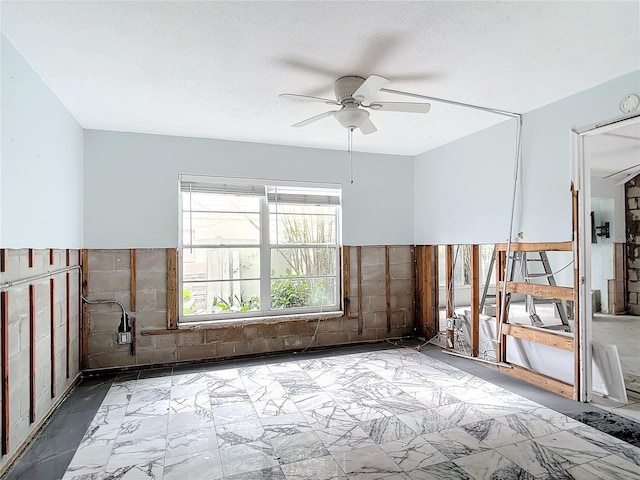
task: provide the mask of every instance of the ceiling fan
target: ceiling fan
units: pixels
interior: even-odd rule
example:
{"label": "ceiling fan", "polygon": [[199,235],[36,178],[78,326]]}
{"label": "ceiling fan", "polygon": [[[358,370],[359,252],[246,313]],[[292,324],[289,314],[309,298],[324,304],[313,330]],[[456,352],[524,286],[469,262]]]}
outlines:
{"label": "ceiling fan", "polygon": [[427,103],[407,102],[381,102],[373,100],[374,95],[390,82],[387,78],[376,75],[371,75],[366,79],[360,76],[351,75],[338,78],[335,82],[334,89],[336,100],[319,97],[289,93],[283,93],[278,96],[282,97],[319,102],[342,107],[340,109],[328,111],[294,124],[293,127],[302,127],[332,115],[344,127],[350,130],[357,128],[366,135],[376,132],[377,129],[370,119],[370,113],[367,109],[374,110],[413,113],[425,113],[429,112],[431,105]]}

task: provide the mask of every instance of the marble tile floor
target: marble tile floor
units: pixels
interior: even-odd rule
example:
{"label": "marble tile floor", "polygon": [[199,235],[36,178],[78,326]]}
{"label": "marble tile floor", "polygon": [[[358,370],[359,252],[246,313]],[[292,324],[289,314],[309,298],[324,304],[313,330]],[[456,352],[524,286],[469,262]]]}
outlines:
{"label": "marble tile floor", "polygon": [[[445,355],[433,347],[420,352],[414,348],[379,344],[374,345],[193,366],[187,369],[150,370],[113,379],[108,385],[101,384],[101,401],[65,471],[63,480],[212,479],[242,480],[417,479],[640,479],[640,448],[571,418],[594,409],[517,382],[477,363]],[[56,476],[13,476],[10,470],[8,478],[47,480]]]}

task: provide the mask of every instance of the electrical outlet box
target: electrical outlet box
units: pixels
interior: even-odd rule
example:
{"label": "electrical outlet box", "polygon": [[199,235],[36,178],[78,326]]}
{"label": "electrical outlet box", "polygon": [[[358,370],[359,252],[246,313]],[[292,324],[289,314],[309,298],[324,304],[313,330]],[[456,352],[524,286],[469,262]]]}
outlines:
{"label": "electrical outlet box", "polygon": [[131,332],[119,332],[118,335],[117,343],[120,344],[128,344],[132,343],[132,336]]}

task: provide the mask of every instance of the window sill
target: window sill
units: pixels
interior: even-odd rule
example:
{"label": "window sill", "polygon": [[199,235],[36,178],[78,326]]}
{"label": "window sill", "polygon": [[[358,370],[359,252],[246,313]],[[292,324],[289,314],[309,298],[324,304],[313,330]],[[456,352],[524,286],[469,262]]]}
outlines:
{"label": "window sill", "polygon": [[177,329],[154,330],[146,330],[141,332],[141,335],[163,335],[204,330],[211,330],[249,326],[270,325],[295,321],[301,321],[312,322],[322,320],[335,320],[344,318],[344,311],[333,311],[324,313],[310,313],[281,316],[272,316],[241,318],[214,320],[210,320],[198,322],[187,322],[179,323]]}

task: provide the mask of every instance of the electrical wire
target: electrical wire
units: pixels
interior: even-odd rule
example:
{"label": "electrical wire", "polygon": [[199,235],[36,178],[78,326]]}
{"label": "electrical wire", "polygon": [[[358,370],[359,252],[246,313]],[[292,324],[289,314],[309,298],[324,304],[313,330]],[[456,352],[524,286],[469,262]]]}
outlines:
{"label": "electrical wire", "polygon": [[527,275],[524,276],[524,279],[527,280],[538,278],[546,278],[551,277],[561,272],[573,264],[575,263],[572,259],[568,264],[558,270],[554,272],[537,274]]}
{"label": "electrical wire", "polygon": [[114,300],[107,299],[103,300],[88,300],[86,297],[82,296],[82,300],[86,303],[89,304],[117,304],[122,309],[122,313],[124,318],[127,318],[127,316],[124,305],[121,302]]}

